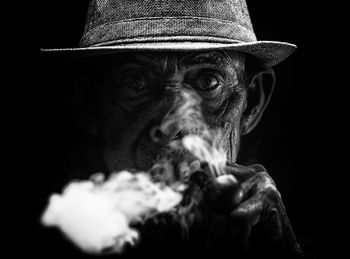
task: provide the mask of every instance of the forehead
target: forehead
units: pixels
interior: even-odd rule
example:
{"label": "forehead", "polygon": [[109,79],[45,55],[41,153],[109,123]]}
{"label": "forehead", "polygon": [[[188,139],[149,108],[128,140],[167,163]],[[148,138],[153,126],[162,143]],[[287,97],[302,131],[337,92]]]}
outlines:
{"label": "forehead", "polygon": [[118,57],[113,58],[113,63],[121,64],[126,63],[134,63],[141,65],[143,64],[147,66],[150,65],[155,66],[164,64],[164,62],[175,62],[179,65],[188,67],[189,66],[203,65],[222,66],[228,66],[238,67],[243,65],[245,57],[243,53],[232,51],[227,51],[219,50],[217,51],[209,51],[169,52],[145,52],[125,53]]}
{"label": "forehead", "polygon": [[183,63],[187,64],[206,63],[210,63],[216,65],[220,64],[223,62],[227,62],[238,59],[243,55],[237,52],[217,51],[203,51],[201,52],[162,52],[138,53],[134,56],[137,57],[147,59],[158,62],[164,60],[164,59],[175,58]]}

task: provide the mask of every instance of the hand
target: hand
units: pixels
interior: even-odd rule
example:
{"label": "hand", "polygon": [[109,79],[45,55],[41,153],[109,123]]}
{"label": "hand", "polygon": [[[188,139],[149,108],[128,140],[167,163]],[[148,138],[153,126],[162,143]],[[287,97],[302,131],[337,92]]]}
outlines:
{"label": "hand", "polygon": [[[300,247],[297,242],[283,204],[281,196],[272,179],[261,165],[254,165],[246,167],[231,163],[227,163],[226,173],[235,176],[240,184],[239,192],[236,183],[235,192],[231,193],[237,196],[232,199],[225,199],[225,202],[240,201],[232,211],[226,211],[226,214],[218,212],[217,207],[219,203],[224,209],[230,206],[222,202],[222,200],[208,202],[209,210],[212,203],[217,205],[213,207],[208,220],[209,230],[207,243],[212,257],[222,258],[228,255],[232,258],[269,258],[301,258],[303,254]],[[218,189],[220,184],[216,183]]]}

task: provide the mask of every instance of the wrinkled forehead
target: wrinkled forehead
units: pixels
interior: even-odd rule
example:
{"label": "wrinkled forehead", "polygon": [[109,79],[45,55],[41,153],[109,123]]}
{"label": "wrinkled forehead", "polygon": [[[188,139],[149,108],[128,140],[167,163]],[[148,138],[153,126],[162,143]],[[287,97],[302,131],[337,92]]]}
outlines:
{"label": "wrinkled forehead", "polygon": [[222,66],[220,67],[227,66],[240,70],[244,70],[245,54],[234,51],[219,50],[215,51],[198,51],[176,52],[143,52],[125,53],[112,59],[112,61],[116,66],[128,63],[134,63],[138,64],[143,65],[161,66],[163,64],[171,61],[176,63],[180,67],[187,67],[199,65]]}

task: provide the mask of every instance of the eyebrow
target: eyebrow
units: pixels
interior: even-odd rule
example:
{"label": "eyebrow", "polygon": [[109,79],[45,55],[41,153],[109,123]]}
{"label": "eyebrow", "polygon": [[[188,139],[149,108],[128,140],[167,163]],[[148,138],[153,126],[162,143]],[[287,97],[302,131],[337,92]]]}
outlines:
{"label": "eyebrow", "polygon": [[227,54],[217,51],[212,51],[210,52],[195,53],[188,55],[186,55],[183,59],[182,63],[187,66],[195,65],[200,64],[205,64],[218,65],[229,64],[231,59]]}
{"label": "eyebrow", "polygon": [[[211,51],[209,52],[186,52],[179,54],[178,62],[186,66],[192,66],[200,64],[208,64],[216,66],[219,65],[227,65],[231,63],[231,57],[227,53],[220,51]],[[125,64],[134,64],[140,66],[153,66],[157,67],[162,56],[162,54],[158,53],[142,53],[142,55],[131,55],[126,58]]]}
{"label": "eyebrow", "polygon": [[127,64],[143,65],[148,66],[150,65],[150,60],[152,64],[156,65],[158,62],[158,60],[156,56],[154,56],[147,54],[143,54],[138,56],[132,55],[131,55],[128,57],[126,59],[124,63]]}

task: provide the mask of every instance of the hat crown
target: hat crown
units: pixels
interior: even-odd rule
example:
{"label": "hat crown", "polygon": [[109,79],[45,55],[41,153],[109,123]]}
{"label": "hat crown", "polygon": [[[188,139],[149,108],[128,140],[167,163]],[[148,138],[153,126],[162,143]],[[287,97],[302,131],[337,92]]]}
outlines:
{"label": "hat crown", "polygon": [[90,3],[84,33],[80,43],[81,47],[116,44],[134,41],[180,41],[178,40],[199,41],[231,42],[235,41],[246,42],[257,41],[253,29],[245,0],[92,0]]}

